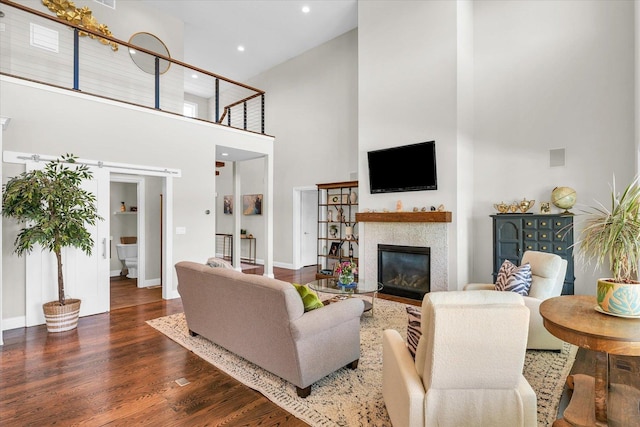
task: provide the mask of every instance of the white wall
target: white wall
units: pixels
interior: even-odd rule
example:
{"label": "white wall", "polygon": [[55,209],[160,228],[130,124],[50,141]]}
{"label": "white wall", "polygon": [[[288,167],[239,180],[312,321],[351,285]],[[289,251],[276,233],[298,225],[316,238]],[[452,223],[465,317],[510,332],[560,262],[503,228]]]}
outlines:
{"label": "white wall", "polygon": [[[5,28],[3,32],[1,69],[12,74],[66,87],[73,87],[73,33],[66,26],[8,7],[3,7]],[[155,102],[154,76],[141,70],[131,59],[128,48],[121,46],[114,52],[110,47],[88,37],[79,37],[80,47],[79,88],[87,93],[92,93],[153,107]],[[139,1],[117,1],[115,10],[91,0],[79,0],[75,2],[77,8],[88,7],[98,22],[107,25],[115,38],[128,42],[134,33],[145,32],[153,34],[164,42],[173,58],[182,60],[184,55],[183,37],[184,23],[172,16],[145,6]],[[166,111],[182,112],[184,88],[183,68],[173,64],[160,78],[160,107]],[[29,31],[31,22],[57,32],[59,52],[50,52],[30,45]],[[39,0],[21,0],[17,2],[32,9],[54,16]]]}
{"label": "white wall", "polygon": [[[445,209],[459,214],[457,204],[458,185],[457,96],[457,15],[456,2],[446,1],[417,2],[413,1],[378,1],[374,2],[359,2],[358,82],[359,128],[359,153],[360,209],[395,210],[396,200],[401,200],[406,211],[416,207],[445,205]],[[371,150],[420,142],[436,140],[438,190],[383,194],[370,194],[366,153]],[[457,223],[460,219],[454,216],[454,222],[449,225],[449,279],[453,284],[457,283]],[[390,170],[389,173],[402,173],[402,170]]]}
{"label": "white wall", "polygon": [[[173,246],[170,261],[171,265],[180,260],[204,261],[215,251],[215,149],[217,144],[253,151],[268,153],[272,150],[273,138],[179,117],[148,109],[128,106],[71,92],[22,82],[12,78],[0,77],[0,112],[12,118],[11,125],[3,134],[3,150],[40,153],[57,156],[68,151],[82,158],[112,162],[180,169],[183,177],[173,179],[173,223],[175,227],[185,227],[187,233],[173,235]],[[3,306],[5,318],[24,315],[24,260],[12,254],[13,242],[17,228],[12,222],[3,219]],[[3,180],[25,169],[12,164],[4,164]],[[207,210],[214,213],[206,215]]]}
{"label": "white wall", "polygon": [[[510,202],[526,198],[536,200],[535,211],[539,213],[539,202],[550,200],[551,190],[558,185],[576,188],[579,204],[593,204],[594,198],[608,204],[610,183],[615,172],[617,182],[626,184],[635,173],[634,117],[634,12],[632,1],[600,2],[566,1],[545,2],[531,1],[506,2],[500,1],[475,1],[474,6],[474,31],[475,55],[474,212],[473,279],[477,281],[491,280],[492,251],[491,214],[495,212],[492,205],[501,201]],[[575,293],[595,294],[595,278],[607,272],[593,272],[592,266],[585,269],[577,259]],[[549,167],[549,149],[566,148],[566,166]]]}
{"label": "white wall", "polygon": [[[634,2],[527,1],[507,2],[490,0],[469,2],[427,1],[359,2],[359,134],[360,208],[393,209],[399,198],[406,208],[443,204],[455,213],[450,236],[457,248],[451,251],[459,258],[450,265],[453,288],[463,286],[466,281],[491,281],[492,259],[491,213],[495,202],[536,199],[536,212],[541,201],[549,201],[554,186],[573,186],[578,192],[580,203],[592,203],[593,199],[608,201],[608,185],[615,171],[618,182],[628,183],[635,171],[636,151],[634,139]],[[435,138],[438,149],[439,191],[374,195],[368,193],[366,151],[422,141]],[[593,293],[594,278],[607,273],[586,270],[578,259],[576,263],[576,293]],[[566,166],[549,168],[549,149],[566,148]]]}
{"label": "white wall", "polygon": [[[351,180],[351,173],[357,171],[357,31],[354,30],[273,68],[252,79],[248,84],[266,90],[266,133],[277,137],[274,146],[274,265],[288,267],[292,266],[292,196],[294,187],[311,186],[319,183]],[[241,165],[242,194],[258,192],[264,177],[262,160],[254,160],[255,169],[247,161]],[[226,185],[224,175],[231,172],[223,170],[218,189],[219,199],[217,213],[222,213],[222,195],[231,194],[231,180]],[[243,223],[258,239],[262,233],[258,218],[243,217]],[[258,258],[264,256],[259,247]]]}

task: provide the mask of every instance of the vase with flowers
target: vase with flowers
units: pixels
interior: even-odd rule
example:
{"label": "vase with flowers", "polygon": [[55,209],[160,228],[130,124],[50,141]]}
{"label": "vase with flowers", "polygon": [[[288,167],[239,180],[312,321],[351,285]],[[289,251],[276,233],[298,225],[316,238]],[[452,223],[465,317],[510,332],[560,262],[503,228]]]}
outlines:
{"label": "vase with flowers", "polygon": [[351,259],[350,261],[346,261],[339,264],[336,269],[336,273],[338,274],[338,281],[340,286],[347,287],[355,287],[354,281],[355,279],[355,274],[357,274],[357,266]]}

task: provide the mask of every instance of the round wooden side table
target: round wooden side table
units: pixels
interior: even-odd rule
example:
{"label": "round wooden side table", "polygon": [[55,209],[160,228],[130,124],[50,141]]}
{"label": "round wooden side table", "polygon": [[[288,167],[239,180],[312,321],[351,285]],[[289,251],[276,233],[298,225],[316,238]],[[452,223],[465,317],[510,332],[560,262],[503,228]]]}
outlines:
{"label": "round wooden side table", "polygon": [[[633,426],[640,425],[640,415],[637,410],[640,400],[640,391],[621,384],[609,384],[609,354],[633,356],[640,356],[640,319],[617,317],[601,313],[595,310],[597,303],[595,296],[568,295],[547,299],[540,306],[540,312],[546,329],[555,336],[567,342],[596,352],[595,376],[578,374],[569,378],[567,383],[575,385],[571,401],[565,410],[562,419],[556,421],[553,427],[576,426]],[[609,400],[614,401],[608,394],[615,394],[615,405],[608,407]]]}

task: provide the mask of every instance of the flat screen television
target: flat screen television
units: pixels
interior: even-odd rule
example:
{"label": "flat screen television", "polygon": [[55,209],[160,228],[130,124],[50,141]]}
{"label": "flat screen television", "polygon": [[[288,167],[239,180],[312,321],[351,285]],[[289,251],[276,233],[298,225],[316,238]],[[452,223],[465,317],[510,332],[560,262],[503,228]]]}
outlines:
{"label": "flat screen television", "polygon": [[429,190],[437,190],[436,158],[435,141],[429,141],[413,144],[372,151],[368,151],[368,159],[370,190],[371,194],[382,193]]}

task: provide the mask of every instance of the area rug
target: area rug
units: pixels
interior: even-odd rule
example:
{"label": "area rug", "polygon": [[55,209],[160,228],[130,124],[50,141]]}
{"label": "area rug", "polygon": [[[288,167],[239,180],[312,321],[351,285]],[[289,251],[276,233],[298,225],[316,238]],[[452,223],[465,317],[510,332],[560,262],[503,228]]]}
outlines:
{"label": "area rug", "polygon": [[[386,427],[391,426],[382,397],[382,330],[387,329],[396,329],[406,338],[407,315],[405,309],[406,305],[377,298],[373,315],[369,312],[364,314],[361,321],[361,357],[357,370],[341,369],[315,383],[310,396],[305,399],[297,397],[294,386],[257,366],[201,337],[189,336],[184,314],[180,313],[151,320],[147,323],[181,345],[249,387],[260,392],[277,405],[313,426],[375,426]],[[524,375],[536,392],[538,408],[538,423],[540,427],[551,426],[555,419],[565,380],[574,362],[577,347],[566,344],[562,352],[527,351],[524,370]]]}

